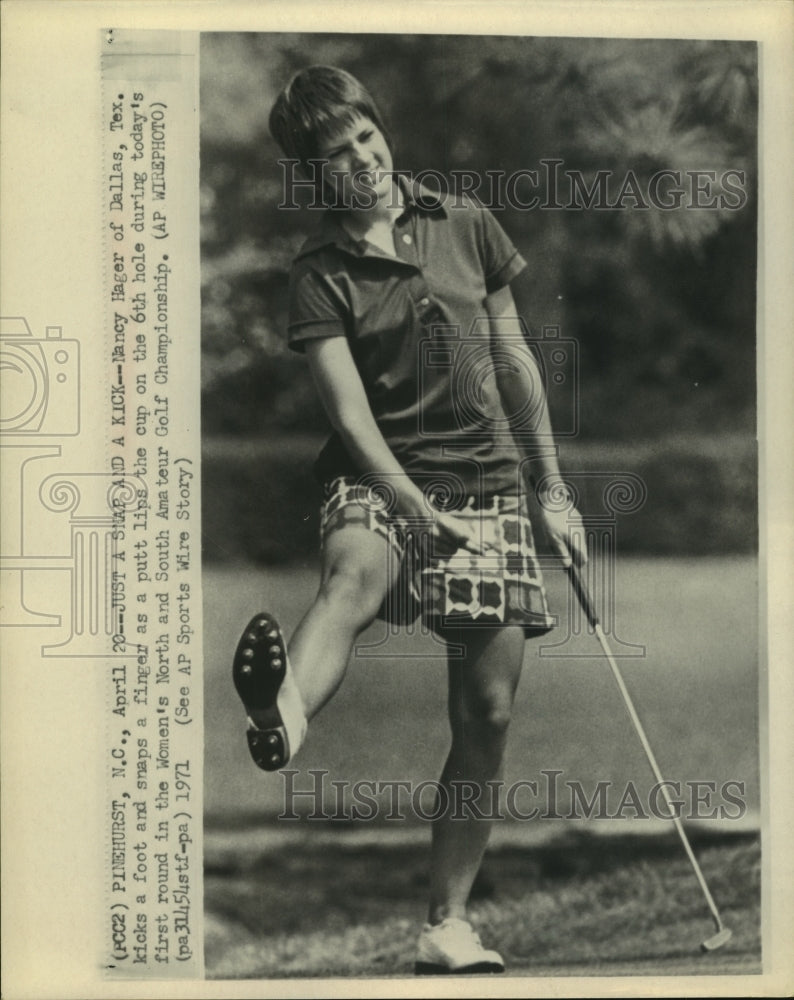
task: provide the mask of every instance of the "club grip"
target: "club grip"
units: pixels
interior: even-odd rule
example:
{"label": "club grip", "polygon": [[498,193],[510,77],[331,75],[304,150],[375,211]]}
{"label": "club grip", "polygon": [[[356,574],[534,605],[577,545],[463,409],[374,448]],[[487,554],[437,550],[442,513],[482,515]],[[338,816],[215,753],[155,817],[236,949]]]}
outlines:
{"label": "club grip", "polygon": [[568,574],[571,585],[584,612],[590,625],[594,627],[599,624],[599,620],[592,597],[579,568],[572,561],[566,565],[566,570]]}

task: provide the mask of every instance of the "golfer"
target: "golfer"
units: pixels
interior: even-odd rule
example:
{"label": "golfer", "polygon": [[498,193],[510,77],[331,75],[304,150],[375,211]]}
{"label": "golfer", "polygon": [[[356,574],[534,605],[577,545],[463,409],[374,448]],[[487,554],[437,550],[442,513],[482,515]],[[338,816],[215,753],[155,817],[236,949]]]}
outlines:
{"label": "golfer", "polygon": [[[525,498],[534,489],[550,541],[563,558],[584,562],[581,523],[563,493],[539,368],[522,335],[509,285],[526,265],[492,214],[468,196],[451,192],[441,197],[394,170],[390,137],[372,97],[356,78],[337,68],[315,65],[296,74],[276,100],[270,116],[271,134],[328,206],[317,231],[303,245],[290,271],[289,346],[305,355],[334,432],[315,466],[324,486],[321,526],[322,568],[318,595],[287,643],[271,613],[256,615],[242,634],[233,662],[234,683],[246,709],[248,745],[257,766],[274,771],[294,758],[310,721],[339,689],[357,636],[379,616],[395,624],[423,620],[447,646],[451,747],[438,785],[452,803],[462,783],[481,791],[472,800],[487,815],[491,782],[499,779],[526,640],[552,628]],[[418,942],[416,973],[502,972],[505,966],[498,952],[485,949],[467,919],[467,901],[489,837],[490,823],[474,815],[452,821],[449,808],[433,824],[429,912]]]}

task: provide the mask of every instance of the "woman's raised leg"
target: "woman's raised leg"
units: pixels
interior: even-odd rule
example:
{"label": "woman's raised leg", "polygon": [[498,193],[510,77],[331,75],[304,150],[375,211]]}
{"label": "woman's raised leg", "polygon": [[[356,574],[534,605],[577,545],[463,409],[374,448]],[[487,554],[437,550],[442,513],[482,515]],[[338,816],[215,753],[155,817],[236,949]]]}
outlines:
{"label": "woman's raised leg", "polygon": [[323,546],[321,582],[317,596],[287,645],[275,617],[265,612],[251,619],[239,642],[233,661],[233,679],[248,716],[247,745],[256,764],[267,771],[283,767],[302,744],[308,722],[330,698],[343,679],[355,639],[374,619],[399,570],[399,558],[386,538],[360,525],[353,525],[328,533]]}
{"label": "woman's raised leg", "polygon": [[399,570],[399,558],[385,538],[361,526],[351,526],[332,532],[324,541],[320,588],[314,602],[296,629],[289,643],[289,654],[295,678],[302,697],[307,718],[311,719],[333,695],[344,677],[355,639],[374,619]]}

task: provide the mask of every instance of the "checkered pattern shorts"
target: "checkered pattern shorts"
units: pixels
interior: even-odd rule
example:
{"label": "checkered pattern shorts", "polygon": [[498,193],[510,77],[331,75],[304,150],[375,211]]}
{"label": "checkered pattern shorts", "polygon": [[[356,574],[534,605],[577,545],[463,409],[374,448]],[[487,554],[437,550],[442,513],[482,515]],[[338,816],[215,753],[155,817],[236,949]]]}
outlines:
{"label": "checkered pattern shorts", "polygon": [[373,489],[350,477],[340,477],[326,484],[321,516],[321,538],[323,543],[335,531],[358,525],[383,537],[389,543],[389,558],[395,560],[396,581],[383,602],[378,617],[392,624],[411,624],[421,616],[428,627],[521,625],[528,636],[542,635],[553,628],[557,620],[549,613],[542,576],[535,552],[533,534],[524,499],[517,496],[492,496],[482,508],[475,507],[473,497],[463,509],[450,510],[451,515],[473,520],[484,554],[473,553],[463,548],[445,548],[429,534],[428,525],[412,524],[405,518],[389,513],[388,502]]}

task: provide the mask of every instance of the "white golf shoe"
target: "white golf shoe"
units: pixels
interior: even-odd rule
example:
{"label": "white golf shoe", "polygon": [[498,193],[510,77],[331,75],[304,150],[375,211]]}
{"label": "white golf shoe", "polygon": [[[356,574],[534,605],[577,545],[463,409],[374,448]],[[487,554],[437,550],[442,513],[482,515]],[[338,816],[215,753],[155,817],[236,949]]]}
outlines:
{"label": "white golf shoe", "polygon": [[495,951],[485,949],[470,923],[464,919],[449,917],[437,925],[426,924],[420,934],[415,969],[415,975],[456,975],[478,973],[504,973],[504,959]]}

